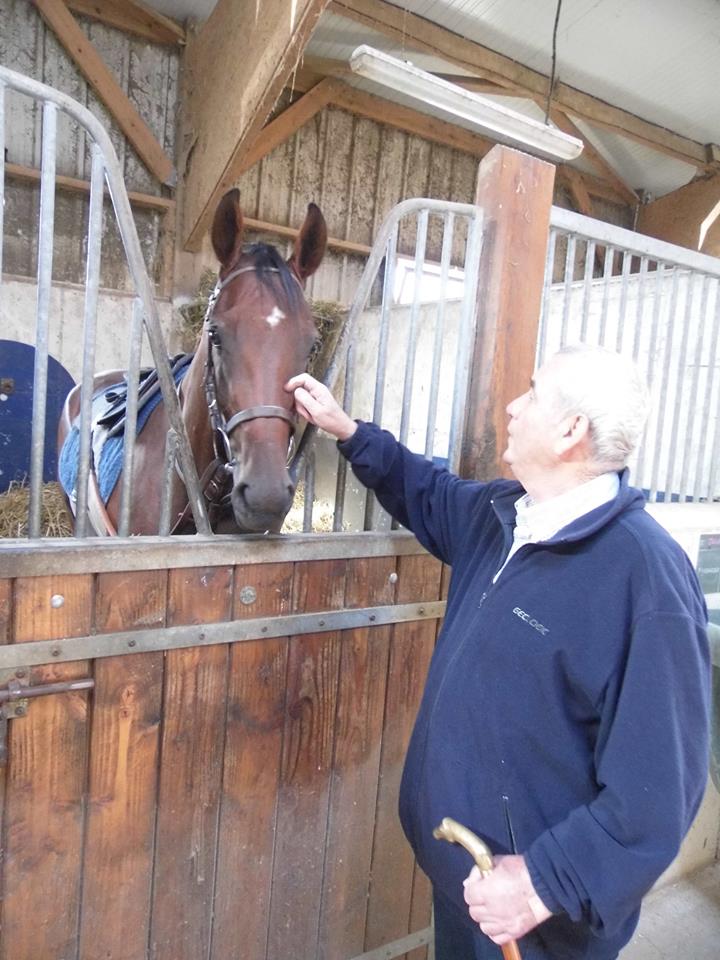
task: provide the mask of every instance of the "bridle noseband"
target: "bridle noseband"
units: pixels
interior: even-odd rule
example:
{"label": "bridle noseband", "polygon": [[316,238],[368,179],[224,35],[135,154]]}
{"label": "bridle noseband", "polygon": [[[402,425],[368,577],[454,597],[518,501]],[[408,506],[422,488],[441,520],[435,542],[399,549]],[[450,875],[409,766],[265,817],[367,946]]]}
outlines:
{"label": "bridle noseband", "polygon": [[[238,411],[226,421],[217,401],[217,391],[211,332],[211,321],[216,304],[223,289],[239,275],[249,272],[257,272],[258,268],[253,265],[235,269],[222,280],[218,280],[209,298],[202,326],[209,333],[204,376],[204,387],[212,431],[214,452],[217,460],[223,463],[226,471],[230,474],[236,462],[230,445],[230,436],[236,427],[243,423],[262,418],[273,418],[285,420],[291,426],[288,459],[291,455],[297,421],[297,415],[277,405],[257,405]],[[265,267],[263,272],[281,273],[277,267]]]}

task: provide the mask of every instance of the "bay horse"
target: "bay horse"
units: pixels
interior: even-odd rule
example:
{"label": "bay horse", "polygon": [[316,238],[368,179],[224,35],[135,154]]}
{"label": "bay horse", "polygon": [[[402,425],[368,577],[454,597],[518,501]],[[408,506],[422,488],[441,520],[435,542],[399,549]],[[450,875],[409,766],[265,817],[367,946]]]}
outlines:
{"label": "bay horse", "polygon": [[[295,424],[292,397],[283,390],[284,382],[304,368],[318,334],[303,292],[306,279],[318,269],[326,250],[327,228],[320,209],[311,202],[290,258],[286,262],[274,247],[264,244],[243,247],[243,221],[237,189],[227,192],[218,204],[211,230],[212,245],[220,265],[218,282],[210,298],[198,346],[179,388],[182,417],[205,496],[214,533],[239,533],[278,531],[292,503],[295,488],[287,469],[287,456]],[[136,440],[130,515],[130,534],[157,534],[161,505],[164,456],[168,420],[161,402],[151,413]],[[195,533],[184,485],[177,469],[172,482],[171,504],[172,532]],[[117,482],[104,508],[104,530],[98,529],[97,510],[89,514],[96,533],[115,534],[119,515],[121,482]],[[60,448],[80,412],[80,387],[76,386],[66,400],[59,428]],[[95,377],[93,394],[123,381],[123,371],[111,371]],[[90,499],[98,500],[96,478],[92,473]]]}

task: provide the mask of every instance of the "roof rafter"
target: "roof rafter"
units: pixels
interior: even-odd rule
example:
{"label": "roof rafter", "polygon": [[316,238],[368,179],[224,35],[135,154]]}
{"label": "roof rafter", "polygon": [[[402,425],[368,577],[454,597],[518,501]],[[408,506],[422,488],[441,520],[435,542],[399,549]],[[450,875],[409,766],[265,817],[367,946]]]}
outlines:
{"label": "roof rafter", "polygon": [[[400,9],[384,0],[332,0],[330,11],[367,26],[408,46],[435,55],[470,71],[482,73],[486,78],[503,86],[520,87],[532,95],[547,97],[549,80],[546,76],[490,49],[456,34],[428,20]],[[553,101],[562,110],[586,122],[613,131],[651,148],[704,170],[711,164],[711,155],[705,145],[675,133],[624,110],[562,83],[558,83],[553,91]]]}
{"label": "roof rafter", "polygon": [[174,168],[172,160],[166,154],[150,129],[119,85],[94,46],[86,36],[62,0],[32,0],[43,18],[49,25],[87,80],[108,109],[122,131],[150,171],[161,182],[171,184],[174,180]]}
{"label": "roof rafter", "polygon": [[68,7],[77,13],[159,44],[176,44],[185,42],[185,29],[175,21],[153,10],[138,0],[67,0]]}

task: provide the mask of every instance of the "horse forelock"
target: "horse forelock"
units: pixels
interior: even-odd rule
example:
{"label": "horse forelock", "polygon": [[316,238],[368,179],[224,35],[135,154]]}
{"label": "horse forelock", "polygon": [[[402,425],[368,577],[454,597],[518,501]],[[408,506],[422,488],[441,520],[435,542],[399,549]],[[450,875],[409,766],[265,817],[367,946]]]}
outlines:
{"label": "horse forelock", "polygon": [[277,295],[279,284],[288,307],[292,312],[297,312],[305,303],[303,292],[298,280],[276,248],[268,244],[256,243],[244,248],[243,253],[248,256],[252,257],[258,280]]}

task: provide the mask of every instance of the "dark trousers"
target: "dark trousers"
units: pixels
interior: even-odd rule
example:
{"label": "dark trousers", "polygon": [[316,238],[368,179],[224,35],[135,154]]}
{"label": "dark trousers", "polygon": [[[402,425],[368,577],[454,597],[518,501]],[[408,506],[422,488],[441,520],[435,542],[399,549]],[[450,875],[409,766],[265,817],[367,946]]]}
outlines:
{"label": "dark trousers", "polygon": [[501,948],[484,935],[476,925],[474,929],[459,916],[457,907],[436,891],[433,892],[433,899],[435,942],[435,960],[502,960]]}

